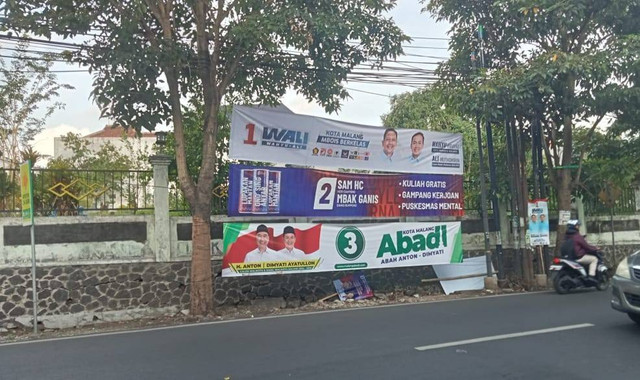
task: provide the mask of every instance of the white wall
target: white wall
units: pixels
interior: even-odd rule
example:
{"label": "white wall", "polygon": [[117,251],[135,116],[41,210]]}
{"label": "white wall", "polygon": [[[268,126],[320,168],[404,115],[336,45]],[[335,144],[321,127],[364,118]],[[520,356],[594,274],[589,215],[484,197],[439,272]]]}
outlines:
{"label": "white wall", "polygon": [[[100,150],[102,146],[108,142],[120,150],[126,149],[126,144],[121,137],[100,137],[98,138],[83,138],[84,140],[89,141],[88,149],[94,152]],[[127,137],[128,141],[132,142],[133,146],[136,151],[145,151],[150,153],[153,151],[153,147],[155,143],[155,137],[142,137],[138,138],[136,137]],[[64,158],[62,159],[70,158],[73,154],[73,152],[65,147],[62,136],[54,138],[54,158]]]}
{"label": "white wall", "polygon": [[[90,216],[68,217],[46,217],[36,218],[36,225],[49,224],[108,223],[137,222],[147,222],[147,242],[126,241],[36,245],[36,253],[38,265],[44,266],[100,264],[130,262],[152,262],[157,261],[152,242],[155,238],[154,215],[142,215],[138,216]],[[31,249],[30,245],[4,246],[4,225],[21,225],[21,218],[0,218],[0,268],[13,267],[29,267],[31,263]],[[188,261],[191,256],[191,241],[177,241],[177,223],[191,223],[191,217],[170,217],[170,235],[156,237],[160,239],[169,239],[171,250],[171,261]],[[483,232],[477,233],[463,233],[463,249],[474,251],[484,250],[484,241]],[[616,246],[625,246],[640,245],[640,231],[620,231],[615,233]],[[611,245],[611,232],[596,233],[589,230],[588,241],[594,245],[605,246]],[[258,218],[234,218],[217,215],[212,217],[212,223],[238,221],[265,220]],[[212,239],[212,259],[221,259],[222,239]],[[640,220],[640,215],[616,216],[615,220]],[[290,218],[292,223],[309,223],[311,218]],[[607,222],[607,217],[588,217],[587,222],[594,221]],[[504,249],[515,248],[503,237]],[[468,220],[477,220],[475,216],[467,216],[462,219]],[[495,240],[492,235],[491,244],[492,251],[495,247]],[[555,242],[555,233],[552,233],[551,242]]]}

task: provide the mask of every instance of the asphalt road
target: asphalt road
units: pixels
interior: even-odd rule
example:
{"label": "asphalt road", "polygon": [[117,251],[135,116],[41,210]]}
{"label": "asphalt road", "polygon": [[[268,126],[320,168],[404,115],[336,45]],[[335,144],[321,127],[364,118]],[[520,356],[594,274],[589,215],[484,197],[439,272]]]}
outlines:
{"label": "asphalt road", "polygon": [[638,379],[640,375],[640,329],[623,314],[610,310],[608,292],[589,291],[562,296],[550,292],[341,311],[215,323],[200,325],[9,345],[0,345],[0,379],[6,379],[241,379],[607,379]]}

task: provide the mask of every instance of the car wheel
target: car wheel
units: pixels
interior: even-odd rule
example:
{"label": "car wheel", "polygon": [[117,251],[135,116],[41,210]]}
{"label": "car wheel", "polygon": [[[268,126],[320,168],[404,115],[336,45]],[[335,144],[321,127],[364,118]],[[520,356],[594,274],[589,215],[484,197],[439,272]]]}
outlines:
{"label": "car wheel", "polygon": [[566,272],[560,271],[555,278],[553,283],[555,291],[559,294],[567,294],[572,287],[571,284],[572,283],[571,278]]}
{"label": "car wheel", "polygon": [[628,313],[629,318],[636,323],[640,325],[640,314]]}
{"label": "car wheel", "polygon": [[609,273],[604,272],[600,274],[596,287],[599,291],[603,291],[608,289],[610,285],[610,278],[608,274]]}

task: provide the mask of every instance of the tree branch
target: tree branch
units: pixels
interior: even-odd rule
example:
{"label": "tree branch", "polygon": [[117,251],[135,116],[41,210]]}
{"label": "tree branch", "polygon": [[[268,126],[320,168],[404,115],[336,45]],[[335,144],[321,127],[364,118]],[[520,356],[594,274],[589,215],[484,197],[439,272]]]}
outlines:
{"label": "tree branch", "polygon": [[[585,155],[587,146],[584,144],[581,149],[579,159],[578,170],[573,183],[576,187],[579,182],[583,166],[582,165],[583,160]],[[596,128],[603,119],[605,115],[601,115],[590,128],[586,135],[585,140],[590,140],[594,133]]]}
{"label": "tree branch", "polygon": [[195,185],[192,179],[189,175],[186,158],[185,144],[185,136],[184,131],[182,109],[181,109],[179,85],[175,67],[164,67],[165,77],[166,77],[170,95],[169,98],[172,110],[172,116],[174,127],[174,132],[176,144],[176,161],[178,172],[179,182],[186,197],[192,207],[196,206],[196,190]]}
{"label": "tree branch", "polygon": [[[171,105],[172,118],[176,143],[176,161],[180,183],[185,196],[191,205],[195,205],[196,197],[195,185],[192,179],[189,175],[186,159],[185,140],[179,81],[179,75],[177,71],[180,66],[180,57],[177,62],[161,65],[162,70],[165,75],[169,89],[169,101]],[[145,0],[145,2],[156,19],[161,26],[164,40],[171,44],[172,40],[173,32],[170,19],[170,12],[173,8],[173,2],[169,0],[166,5],[157,4],[150,0]],[[159,50],[161,49],[160,43],[149,26],[141,19],[141,27],[145,30],[145,34],[150,43]]]}
{"label": "tree branch", "polygon": [[592,21],[593,13],[591,13],[583,22],[580,27],[576,32],[577,35],[573,36],[573,37],[569,43],[568,50],[567,52],[573,52],[573,48],[577,49],[576,53],[579,53],[585,41],[588,36],[590,31],[588,28],[588,24]]}

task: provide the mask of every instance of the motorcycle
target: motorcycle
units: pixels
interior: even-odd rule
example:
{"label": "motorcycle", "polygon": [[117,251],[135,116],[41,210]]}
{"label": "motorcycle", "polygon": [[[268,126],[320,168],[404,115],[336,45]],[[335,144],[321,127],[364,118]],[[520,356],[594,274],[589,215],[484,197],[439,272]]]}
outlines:
{"label": "motorcycle", "polygon": [[573,260],[558,257],[554,258],[552,264],[549,269],[551,273],[555,273],[553,284],[555,291],[559,294],[565,294],[574,289],[589,288],[594,287],[600,291],[608,289],[610,282],[610,277],[608,269],[604,262],[602,252],[589,253],[598,257],[598,261],[595,280],[587,277],[587,267]]}

